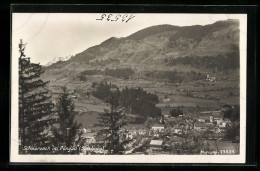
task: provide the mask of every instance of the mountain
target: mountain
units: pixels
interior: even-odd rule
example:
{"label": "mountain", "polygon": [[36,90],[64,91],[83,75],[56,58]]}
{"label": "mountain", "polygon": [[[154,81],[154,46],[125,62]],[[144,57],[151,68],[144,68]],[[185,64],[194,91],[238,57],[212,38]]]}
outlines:
{"label": "mountain", "polygon": [[120,38],[112,37],[98,45],[89,48],[82,52],[77,54],[66,61],[60,60],[49,67],[51,68],[69,68],[69,66],[74,66],[79,64],[84,65],[98,61],[119,60],[122,66],[151,65],[163,65],[163,60],[173,58],[179,58],[187,56],[215,56],[229,54],[239,49],[239,24],[238,20],[227,20],[223,21],[219,21],[210,25],[200,26],[201,25],[178,27],[180,26],[164,25],[153,26],[143,29],[124,38]]}
{"label": "mountain", "polygon": [[47,63],[45,66],[49,66],[60,61],[65,61],[69,59],[70,57],[71,59],[71,54],[70,56],[62,57],[54,57],[52,61]]}

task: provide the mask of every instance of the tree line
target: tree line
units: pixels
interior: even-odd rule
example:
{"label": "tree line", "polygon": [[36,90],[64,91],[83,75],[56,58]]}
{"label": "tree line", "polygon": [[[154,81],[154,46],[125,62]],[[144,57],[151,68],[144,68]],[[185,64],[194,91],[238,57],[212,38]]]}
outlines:
{"label": "tree line", "polygon": [[138,115],[138,116],[146,118],[149,116],[152,117],[160,117],[161,115],[161,110],[155,106],[159,101],[158,96],[154,94],[145,91],[141,88],[130,88],[126,87],[124,88],[120,91],[118,87],[116,85],[109,83],[105,82],[102,82],[98,83],[93,83],[91,87],[95,87],[95,89],[92,93],[94,96],[106,102],[109,95],[113,94],[115,99],[118,101],[118,105],[123,107],[126,108],[127,112]]}
{"label": "tree line", "polygon": [[104,74],[106,75],[115,77],[120,78],[129,79],[129,78],[133,73],[134,75],[134,71],[130,68],[118,68],[114,69],[105,69]]}
{"label": "tree line", "polygon": [[168,80],[169,82],[176,83],[186,82],[199,80],[206,79],[206,75],[202,73],[193,71],[185,72],[179,72],[176,70],[172,70],[174,71],[154,71],[145,73],[145,76],[149,78],[159,79],[162,80]]}
{"label": "tree line", "polygon": [[83,72],[79,73],[78,77],[80,80],[81,81],[86,81],[87,79],[86,75],[98,75],[102,74],[103,75],[110,76],[118,78],[129,79],[132,74],[134,74],[134,71],[130,68],[122,68],[110,69],[106,68],[104,71],[98,70],[97,69],[89,70],[81,71]]}
{"label": "tree line", "polygon": [[174,58],[167,59],[166,57],[165,61],[164,59],[165,65],[170,66],[181,64],[184,65],[190,65],[196,68],[210,68],[214,69],[216,68],[219,70],[226,71],[230,69],[235,69],[239,68],[240,63],[239,62],[239,50],[237,50],[231,53],[228,53],[224,55],[210,56],[189,56]]}
{"label": "tree line", "polygon": [[90,65],[95,67],[96,66],[104,66],[110,64],[119,64],[120,62],[120,60],[118,59],[108,58],[110,59],[103,59],[105,60],[101,59],[102,60],[96,60],[92,62],[89,62]]}
{"label": "tree line", "polygon": [[177,106],[177,108],[174,108],[169,111],[169,115],[172,117],[178,117],[179,115],[183,115],[183,108],[182,110],[180,106]]}

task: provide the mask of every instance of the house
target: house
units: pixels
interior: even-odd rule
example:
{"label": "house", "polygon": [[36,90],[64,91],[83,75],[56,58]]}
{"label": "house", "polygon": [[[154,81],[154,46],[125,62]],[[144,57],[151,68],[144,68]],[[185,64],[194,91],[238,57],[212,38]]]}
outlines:
{"label": "house", "polygon": [[198,118],[197,121],[199,122],[203,122],[204,124],[206,119],[204,118]]}
{"label": "house", "polygon": [[83,133],[82,136],[85,140],[86,143],[90,144],[91,143],[95,143],[96,142],[95,139],[96,133]]}
{"label": "house", "polygon": [[220,140],[224,138],[225,134],[223,133],[210,133],[212,134],[208,134],[208,139],[211,140]]}
{"label": "house", "polygon": [[191,130],[192,128],[192,124],[190,123],[188,124],[186,124],[185,129],[187,130]]}
{"label": "house", "polygon": [[221,133],[221,131],[219,127],[211,125],[208,129],[211,133]]}
{"label": "house", "polygon": [[193,119],[191,118],[186,118],[185,121],[186,119],[186,123],[192,123],[193,121]]}
{"label": "house", "polygon": [[209,128],[208,126],[208,130],[212,133],[216,132],[215,131],[215,127],[214,126],[210,126]]}
{"label": "house", "polygon": [[182,134],[182,130],[183,130],[182,126],[178,126],[178,125],[174,127],[174,133],[178,134]]}
{"label": "house", "polygon": [[170,117],[165,121],[170,122],[174,122],[178,119],[174,117]]}
{"label": "house", "polygon": [[164,118],[169,118],[169,116],[170,115],[166,114],[165,113]]}
{"label": "house", "polygon": [[125,134],[127,136],[124,138],[129,139],[133,139],[135,134],[133,132],[129,132]]}
{"label": "house", "polygon": [[54,137],[53,130],[52,132],[52,127],[49,126],[45,128],[43,132],[39,133],[42,135],[44,134],[48,136],[46,137]]}
{"label": "house", "polygon": [[226,132],[226,128],[224,127],[219,127],[220,132],[222,133]]}
{"label": "house", "polygon": [[138,129],[138,134],[141,135],[146,135],[148,132],[148,130],[144,129],[140,129],[139,131]]}
{"label": "house", "polygon": [[194,130],[201,131],[206,131],[209,126],[210,125],[204,124],[206,123],[197,122],[195,123],[194,124]]}
{"label": "house", "polygon": [[151,140],[150,145],[149,143],[150,148],[150,152],[153,153],[161,152],[162,151],[163,141],[164,140]]}
{"label": "house", "polygon": [[211,125],[212,123],[212,121],[211,123],[209,119],[206,119],[205,122],[205,124],[207,124]]}
{"label": "house", "polygon": [[211,115],[212,113],[212,111],[204,111],[199,113],[202,115]]}
{"label": "house", "polygon": [[211,77],[210,80],[210,82],[216,82],[216,77]]}
{"label": "house", "polygon": [[155,125],[154,127],[153,125],[151,129],[154,131],[157,131],[162,132],[164,130],[164,126],[162,125]]}
{"label": "house", "polygon": [[95,144],[105,144],[106,142],[107,137],[104,133],[103,135],[96,136],[95,139]]}
{"label": "house", "polygon": [[221,123],[220,121],[218,125],[219,127],[220,128],[225,128],[227,123],[223,121]]}
{"label": "house", "polygon": [[148,138],[142,138],[138,145],[139,145],[139,146],[148,144],[150,139]]}
{"label": "house", "polygon": [[169,98],[167,98],[162,101],[164,102],[168,102],[172,99]]}
{"label": "house", "polygon": [[215,127],[215,133],[221,133],[221,131],[219,127]]}
{"label": "house", "polygon": [[220,118],[214,118],[214,120],[218,126],[221,122],[222,122],[224,121]]}
{"label": "house", "polygon": [[207,123],[208,124],[212,124],[214,121],[214,117],[211,115],[204,115],[200,116],[197,120],[199,122]]}
{"label": "house", "polygon": [[216,110],[218,111],[213,111],[211,112],[214,117],[216,118],[218,115],[218,117],[221,116],[222,112],[221,110]]}
{"label": "house", "polygon": [[212,82],[216,82],[216,77],[210,77],[208,74],[206,80],[207,81]]}
{"label": "house", "polygon": [[92,132],[91,129],[81,128],[83,129],[81,129],[83,133],[91,133]]}

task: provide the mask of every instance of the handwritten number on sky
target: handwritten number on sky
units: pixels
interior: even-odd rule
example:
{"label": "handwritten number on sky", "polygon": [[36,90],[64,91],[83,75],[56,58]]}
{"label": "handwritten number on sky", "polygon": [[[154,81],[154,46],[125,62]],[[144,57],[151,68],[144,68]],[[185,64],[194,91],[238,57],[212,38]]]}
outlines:
{"label": "handwritten number on sky", "polygon": [[127,23],[128,22],[135,17],[135,16],[131,14],[131,15],[126,14],[122,15],[118,14],[119,15],[109,14],[102,14],[100,18],[96,19],[97,20],[104,21],[102,20],[107,21],[119,21]]}

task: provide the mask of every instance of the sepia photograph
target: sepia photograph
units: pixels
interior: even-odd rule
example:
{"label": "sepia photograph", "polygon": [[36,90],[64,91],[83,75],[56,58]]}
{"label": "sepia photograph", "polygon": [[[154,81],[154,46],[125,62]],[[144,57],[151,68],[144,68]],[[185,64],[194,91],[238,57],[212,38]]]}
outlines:
{"label": "sepia photograph", "polygon": [[12,13],[11,58],[12,67],[11,92],[11,162],[58,162],[81,163],[245,163],[246,143],[246,76],[247,14],[219,14],[135,13]]}

